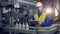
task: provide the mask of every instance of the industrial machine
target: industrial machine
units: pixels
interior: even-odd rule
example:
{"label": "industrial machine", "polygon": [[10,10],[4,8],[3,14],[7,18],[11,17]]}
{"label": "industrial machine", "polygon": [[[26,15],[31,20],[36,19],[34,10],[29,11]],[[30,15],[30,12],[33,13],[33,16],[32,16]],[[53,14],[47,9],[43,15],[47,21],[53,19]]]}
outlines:
{"label": "industrial machine", "polygon": [[[55,34],[53,33],[57,31],[57,24],[56,23],[52,24],[50,25],[52,26],[47,27],[38,27],[37,22],[36,24],[37,21],[30,20],[32,19],[32,14],[33,16],[36,11],[37,13],[37,10],[35,6],[36,2],[37,1],[31,0],[33,1],[29,0],[0,0],[1,1],[3,2],[0,2],[0,7],[1,5],[0,10],[1,8],[0,12],[0,16],[1,16],[0,22],[2,23],[3,33],[6,34],[7,34],[8,31],[8,34],[40,34],[38,33],[45,34]],[[52,16],[51,20],[53,17],[53,21],[51,22],[54,22],[55,18],[55,16]],[[28,24],[33,24],[37,26],[31,26]],[[48,13],[47,11],[48,14],[50,11],[49,12],[50,8],[47,9]],[[43,6],[46,7],[48,6]],[[55,14],[54,12],[53,15]],[[38,29],[40,28],[40,30]],[[6,32],[6,30],[7,30],[7,31]]]}

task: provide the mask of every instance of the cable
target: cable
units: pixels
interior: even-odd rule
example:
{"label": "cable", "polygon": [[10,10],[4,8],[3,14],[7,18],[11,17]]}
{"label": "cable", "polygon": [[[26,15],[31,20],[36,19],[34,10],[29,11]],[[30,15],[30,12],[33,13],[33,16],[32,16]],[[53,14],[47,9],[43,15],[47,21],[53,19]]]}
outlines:
{"label": "cable", "polygon": [[36,34],[38,34],[38,30],[36,28]]}
{"label": "cable", "polygon": [[38,34],[38,25],[36,23],[36,34]]}

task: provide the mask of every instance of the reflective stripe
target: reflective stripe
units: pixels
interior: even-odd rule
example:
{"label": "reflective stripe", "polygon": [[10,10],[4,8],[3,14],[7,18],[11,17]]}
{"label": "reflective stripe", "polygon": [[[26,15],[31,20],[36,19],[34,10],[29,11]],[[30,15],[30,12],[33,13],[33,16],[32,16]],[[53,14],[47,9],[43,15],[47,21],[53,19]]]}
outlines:
{"label": "reflective stripe", "polygon": [[38,19],[38,14],[34,14],[34,18],[36,22]]}
{"label": "reflective stripe", "polygon": [[46,17],[46,13],[44,11],[38,19],[38,14],[34,14],[34,18],[36,22],[37,21],[44,22]]}

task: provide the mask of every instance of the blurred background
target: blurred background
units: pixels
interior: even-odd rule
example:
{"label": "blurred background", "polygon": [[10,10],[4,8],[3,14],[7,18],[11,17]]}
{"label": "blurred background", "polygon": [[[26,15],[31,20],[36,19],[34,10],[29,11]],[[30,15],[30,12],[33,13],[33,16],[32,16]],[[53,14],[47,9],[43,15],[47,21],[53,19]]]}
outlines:
{"label": "blurred background", "polygon": [[[0,34],[60,34],[60,3],[59,5],[60,1],[60,0],[0,0]],[[51,22],[49,27],[41,27],[40,25],[40,30],[36,30],[39,28],[36,26],[30,26],[30,24],[35,24],[35,21],[30,20],[32,19],[32,15],[34,15],[34,13],[37,13],[36,4],[38,2],[42,2],[43,4],[44,9],[49,16],[50,18],[50,22]]]}

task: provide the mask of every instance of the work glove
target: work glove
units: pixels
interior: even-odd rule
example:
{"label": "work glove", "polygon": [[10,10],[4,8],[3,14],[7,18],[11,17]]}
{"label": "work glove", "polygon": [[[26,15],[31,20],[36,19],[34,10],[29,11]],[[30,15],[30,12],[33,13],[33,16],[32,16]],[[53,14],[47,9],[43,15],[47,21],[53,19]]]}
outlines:
{"label": "work glove", "polygon": [[38,21],[38,25],[41,25],[42,22]]}

